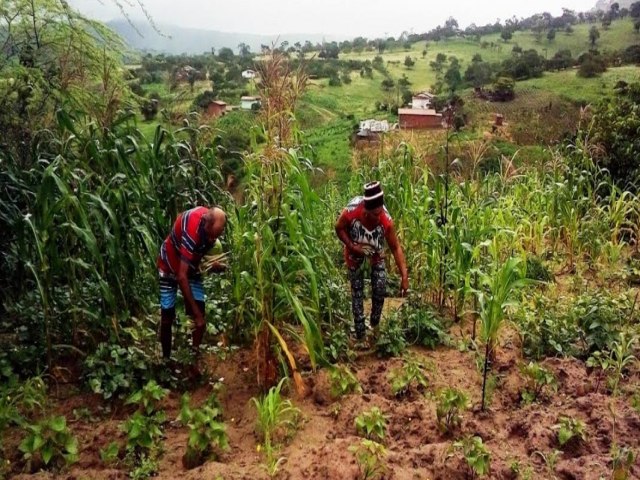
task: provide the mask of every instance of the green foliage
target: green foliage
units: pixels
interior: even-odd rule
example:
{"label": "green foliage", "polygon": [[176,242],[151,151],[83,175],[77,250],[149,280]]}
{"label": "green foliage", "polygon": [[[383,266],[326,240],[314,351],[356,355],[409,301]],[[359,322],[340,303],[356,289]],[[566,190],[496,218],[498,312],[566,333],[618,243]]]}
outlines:
{"label": "green foliage", "polygon": [[462,419],[461,413],[469,409],[471,405],[468,397],[463,391],[449,387],[438,392],[436,399],[436,415],[439,429],[443,432],[450,432],[454,429],[460,426]]}
{"label": "green foliage", "polygon": [[384,441],[387,423],[387,418],[378,407],[373,407],[371,410],[363,412],[356,417],[355,422],[356,429],[359,435],[361,435],[370,440]]}
{"label": "green foliage", "polygon": [[433,349],[440,345],[447,344],[449,338],[444,320],[431,306],[424,304],[421,300],[412,297],[407,300],[401,308],[398,315],[398,319],[404,326],[404,335],[408,343],[415,345],[420,345],[428,348]]}
{"label": "green foliage", "polygon": [[394,311],[394,314],[385,319],[380,323],[378,335],[376,342],[376,351],[379,357],[396,357],[401,356],[406,349],[407,345],[405,338],[405,333],[401,323],[398,317],[398,313]]}
{"label": "green foliage", "polygon": [[194,468],[202,463],[213,453],[218,449],[224,450],[229,448],[228,439],[225,426],[221,419],[221,413],[217,406],[217,398],[211,397],[201,408],[195,409],[191,408],[190,403],[190,398],[188,394],[184,394],[181,399],[181,408],[179,416],[180,423],[189,428],[189,435],[187,443],[187,450],[184,457],[187,468]]}
{"label": "green foliage", "polygon": [[346,366],[339,365],[330,369],[329,376],[331,393],[332,397],[337,398],[341,397],[341,396],[353,393],[361,393],[362,389],[358,380],[354,373]]}
{"label": "green foliage", "polygon": [[108,465],[116,463],[119,459],[120,449],[119,444],[114,441],[109,443],[106,447],[102,448],[99,452],[101,461],[105,464]]}
{"label": "green foliage", "polygon": [[529,255],[526,259],[526,274],[527,278],[538,281],[543,282],[552,282],[554,278],[550,271],[547,268],[539,257]]}
{"label": "green foliage", "polygon": [[364,439],[357,445],[350,446],[349,449],[355,456],[359,467],[362,480],[380,480],[385,478],[388,470],[385,461],[387,454],[386,448],[381,444],[371,440]]}
{"label": "green foliage", "polygon": [[261,439],[265,452],[267,463],[267,469],[270,475],[275,475],[283,458],[276,458],[276,454],[280,444],[295,433],[299,420],[300,414],[300,410],[294,406],[289,399],[282,399],[281,390],[286,379],[282,379],[278,385],[271,388],[267,394],[260,399],[256,398],[251,398],[257,410],[257,414],[256,430]]}
{"label": "green foliage", "polygon": [[618,340],[613,341],[610,352],[604,352],[596,351],[588,359],[586,363],[588,367],[599,369],[600,372],[596,386],[597,391],[603,376],[607,376],[608,385],[612,393],[616,396],[619,392],[619,384],[631,368],[638,360],[634,353],[634,349],[638,339],[637,335],[622,331]]}
{"label": "green foliage", "polygon": [[166,419],[164,412],[157,412],[152,415],[147,415],[137,410],[124,424],[122,428],[127,436],[127,441],[126,445],[128,453],[133,453],[137,458],[143,453],[149,453],[156,449],[163,435],[161,427]]}
{"label": "green foliage", "polygon": [[452,444],[451,450],[461,451],[470,470],[472,478],[476,478],[476,476],[482,476],[487,475],[490,471],[490,452],[484,444],[482,438],[477,436],[469,436]]}
{"label": "green foliage", "polygon": [[140,411],[149,416],[153,414],[157,410],[160,403],[166,397],[169,392],[169,390],[163,388],[157,384],[155,380],[150,380],[142,389],[135,392],[127,399],[126,404],[133,404],[138,405]]}
{"label": "green foliage", "polygon": [[564,446],[570,442],[577,443],[581,443],[587,441],[587,436],[586,425],[582,420],[569,417],[560,417],[559,424],[554,427],[558,430],[557,436],[560,447]]}
{"label": "green foliage", "polygon": [[549,370],[534,362],[530,362],[529,364],[520,366],[520,370],[525,382],[525,386],[521,393],[522,400],[527,404],[535,402],[539,400],[550,390],[554,392],[557,390],[557,382],[554,374]]}
{"label": "green foliage", "polygon": [[612,467],[613,470],[612,475],[612,480],[626,480],[631,479],[633,465],[634,465],[637,457],[637,453],[633,448],[625,446],[620,446],[614,443],[611,447]]}
{"label": "green foliage", "polygon": [[577,319],[577,323],[581,330],[587,353],[596,351],[609,350],[615,341],[619,339],[620,331],[627,321],[630,309],[629,299],[625,296],[612,296],[609,292],[599,291],[592,294],[586,294],[581,296],[576,300],[572,314]]}
{"label": "green foliage", "polygon": [[394,396],[399,397],[403,396],[409,393],[412,388],[422,391],[428,387],[428,381],[425,372],[425,368],[424,364],[414,357],[407,357],[403,362],[403,366],[393,370],[390,374],[389,378],[391,382],[391,390]]}
{"label": "green foliage", "polygon": [[637,107],[640,100],[640,82],[631,84],[612,98],[601,102],[594,111],[592,123],[588,132],[584,131],[584,135],[589,135],[592,141],[603,149],[601,155],[596,156],[596,161],[611,172],[614,179],[622,184],[634,179],[638,172],[640,153],[640,140],[636,133],[640,125],[640,113]]}
{"label": "green foliage", "polygon": [[64,415],[46,418],[35,424],[31,424],[24,427],[27,434],[20,444],[19,448],[30,469],[33,464],[39,465],[40,461],[45,467],[59,468],[76,462],[78,457],[78,444],[77,440],[68,427]]}
{"label": "green foliage", "polygon": [[89,355],[85,361],[84,367],[86,372],[85,378],[89,386],[94,393],[101,394],[105,400],[123,397],[139,388],[149,375],[150,360],[143,350],[135,346],[124,347],[119,345],[102,343],[97,348],[93,354]]}

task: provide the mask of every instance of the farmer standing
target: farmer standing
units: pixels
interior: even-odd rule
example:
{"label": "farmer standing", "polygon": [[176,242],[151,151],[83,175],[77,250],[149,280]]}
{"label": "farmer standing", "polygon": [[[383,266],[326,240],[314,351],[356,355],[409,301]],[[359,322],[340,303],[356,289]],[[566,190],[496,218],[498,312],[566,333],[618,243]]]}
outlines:
{"label": "farmer standing", "polygon": [[[219,208],[196,207],[178,215],[171,232],[163,243],[157,261],[159,273],[161,317],[160,339],[164,358],[168,360],[171,356],[172,340],[172,326],[176,317],[175,306],[178,286],[184,299],[186,313],[194,320],[193,341],[193,349],[197,360],[199,349],[205,330],[205,295],[199,265],[202,258],[213,246],[222,233],[226,223],[226,214]],[[226,267],[217,261],[210,268],[214,271],[222,271]],[[193,373],[199,374],[198,367],[194,364]]]}
{"label": "farmer standing", "polygon": [[352,308],[355,325],[356,339],[361,340],[365,337],[364,301],[364,271],[362,267],[365,257],[369,257],[371,268],[372,304],[370,322],[373,329],[379,324],[385,297],[386,277],[384,257],[385,239],[389,246],[401,275],[401,296],[405,295],[408,289],[408,274],[404,255],[396,234],[392,220],[384,204],[384,195],[379,181],[365,184],[363,197],[357,197],[351,200],[338,219],[335,228],[337,236],[345,246],[344,250],[345,260],[348,268],[352,294]]}

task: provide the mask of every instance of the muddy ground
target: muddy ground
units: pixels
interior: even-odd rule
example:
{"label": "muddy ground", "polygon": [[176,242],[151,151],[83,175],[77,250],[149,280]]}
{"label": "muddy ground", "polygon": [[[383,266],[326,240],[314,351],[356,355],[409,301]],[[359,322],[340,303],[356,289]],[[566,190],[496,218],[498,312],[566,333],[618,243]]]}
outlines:
{"label": "muddy ground", "polygon": [[[361,353],[351,366],[360,380],[363,393],[346,396],[336,401],[331,398],[326,371],[307,372],[305,379],[310,389],[307,398],[291,397],[304,416],[294,439],[280,450],[285,459],[277,479],[359,479],[359,470],[349,446],[359,443],[353,420],[361,412],[378,405],[388,417],[387,439],[389,479],[425,479],[436,480],[473,478],[460,455],[450,455],[450,447],[455,438],[471,434],[480,436],[491,451],[491,473],[485,478],[516,479],[510,467],[516,459],[524,467],[530,466],[533,479],[594,480],[611,478],[610,448],[614,439],[612,408],[616,412],[615,441],[636,449],[640,448],[640,415],[630,407],[629,394],[638,384],[638,374],[624,382],[623,394],[617,399],[595,390],[595,378],[589,374],[583,362],[573,359],[548,359],[542,363],[555,373],[559,384],[558,391],[543,402],[524,406],[519,399],[523,384],[518,367],[521,362],[517,337],[507,331],[494,367],[500,379],[487,412],[479,410],[482,380],[474,353],[451,346],[434,350],[412,349],[413,353],[434,366],[428,374],[430,385],[426,392],[412,392],[403,399],[393,398],[388,378],[390,371],[403,363],[400,359],[379,359],[372,353]],[[181,463],[187,440],[187,431],[176,422],[167,425],[158,479],[267,479],[263,453],[258,450],[254,431],[256,415],[251,399],[259,393],[255,383],[253,352],[246,350],[237,352],[223,361],[207,360],[214,379],[224,378],[220,396],[231,447],[219,459],[192,470],[185,470]],[[72,430],[78,437],[81,450],[80,459],[69,471],[56,476],[50,473],[20,474],[13,478],[114,479],[129,478],[125,470],[105,467],[100,460],[99,450],[113,440],[125,441],[119,427],[132,410],[121,408],[106,418],[99,410],[100,399],[86,394],[70,394],[61,388],[55,410],[67,416]],[[468,392],[474,408],[465,414],[461,426],[453,436],[441,433],[436,425],[435,403],[430,394],[445,386],[454,386]],[[565,448],[552,472],[542,457],[559,447],[555,426],[562,415],[584,420],[589,436],[583,445]],[[169,421],[177,417],[180,394],[173,391],[164,404]],[[192,403],[199,404],[210,395],[212,387],[207,385],[192,391]],[[87,408],[95,418],[74,421],[73,409]],[[636,461],[630,478],[640,478],[640,463]],[[452,332],[455,341],[463,332],[456,326]],[[14,460],[19,463],[17,451]]]}

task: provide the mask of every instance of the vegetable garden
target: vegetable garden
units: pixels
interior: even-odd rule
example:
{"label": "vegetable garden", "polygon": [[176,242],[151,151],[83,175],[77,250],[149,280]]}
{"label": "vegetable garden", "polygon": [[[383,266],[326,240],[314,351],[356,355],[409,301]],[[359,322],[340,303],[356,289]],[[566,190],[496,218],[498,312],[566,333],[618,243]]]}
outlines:
{"label": "vegetable garden", "polygon": [[[266,100],[250,151],[245,154],[241,201],[225,190],[221,162],[206,129],[189,120],[173,132],[159,126],[150,141],[138,131],[132,114],[122,110],[106,126],[79,106],[58,108],[49,128],[39,131],[26,158],[9,149],[0,149],[0,209],[3,281],[0,326],[0,476],[51,478],[303,478],[637,478],[640,421],[638,295],[640,196],[617,186],[593,160],[595,147],[584,134],[568,145],[555,147],[540,162],[516,165],[504,155],[493,168],[485,168],[484,149],[450,131],[444,146],[428,151],[429,162],[406,141],[354,170],[347,185],[311,186],[318,173],[305,156],[305,138],[295,122],[295,106],[306,88],[306,75],[277,54],[261,62],[261,95]],[[178,212],[197,204],[223,206],[230,222],[221,243],[230,263],[227,273],[207,277],[206,379],[196,385],[161,361],[155,257],[161,241]],[[380,180],[410,267],[411,295],[402,302],[389,297],[380,331],[369,352],[354,351],[348,338],[351,321],[346,275],[333,225],[345,203],[373,179]],[[179,316],[176,360],[179,366],[189,364],[190,320]],[[399,281],[392,276],[388,294],[392,297]]]}

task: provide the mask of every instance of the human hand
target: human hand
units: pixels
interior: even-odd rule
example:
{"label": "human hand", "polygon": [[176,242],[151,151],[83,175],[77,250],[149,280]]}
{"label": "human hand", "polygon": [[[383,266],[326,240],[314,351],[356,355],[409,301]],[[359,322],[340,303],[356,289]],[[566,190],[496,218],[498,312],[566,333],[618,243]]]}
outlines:
{"label": "human hand", "polygon": [[366,254],[365,250],[363,245],[353,242],[349,247],[349,251],[354,255],[360,257],[364,257]]}
{"label": "human hand", "polygon": [[407,294],[409,289],[409,282],[408,277],[404,277],[401,282],[401,290],[400,294],[402,298],[406,297]]}

